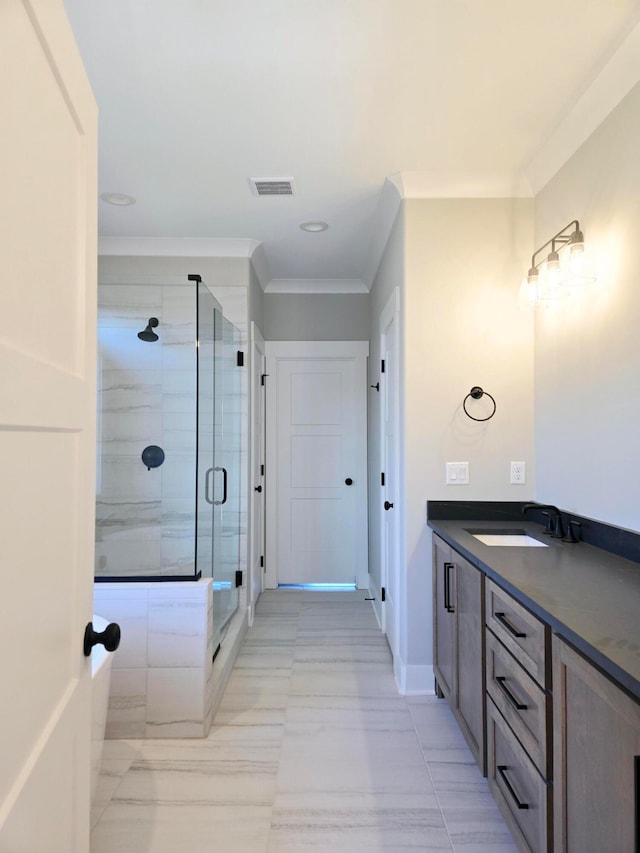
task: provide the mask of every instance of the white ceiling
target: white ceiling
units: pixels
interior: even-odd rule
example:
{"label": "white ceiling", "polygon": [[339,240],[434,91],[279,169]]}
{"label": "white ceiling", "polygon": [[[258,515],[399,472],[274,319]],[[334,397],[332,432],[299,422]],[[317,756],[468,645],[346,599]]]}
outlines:
{"label": "white ceiling", "polygon": [[[510,187],[522,195],[527,167],[574,104],[596,78],[639,19],[640,0],[179,0],[64,0],[100,108],[99,191],[130,194],[138,200],[133,207],[116,207],[100,202],[100,234],[107,237],[234,238],[263,242],[266,279],[369,280],[377,209],[385,178],[400,172],[412,175],[425,194],[442,194],[463,175],[472,186]],[[256,198],[249,189],[247,177],[294,177],[298,194],[288,198]],[[299,222],[325,219],[330,229],[317,235],[300,231]]]}

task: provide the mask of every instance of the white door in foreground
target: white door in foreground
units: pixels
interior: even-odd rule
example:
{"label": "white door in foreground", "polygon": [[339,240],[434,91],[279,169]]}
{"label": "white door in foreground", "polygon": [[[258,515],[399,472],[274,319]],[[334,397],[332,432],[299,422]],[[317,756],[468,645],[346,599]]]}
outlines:
{"label": "white door in foreground", "polygon": [[87,853],[89,846],[90,731],[90,662],[83,654],[83,633],[92,611],[95,480],[95,319],[97,111],[61,1],[53,0],[2,0],[0,7],[0,86],[2,201],[0,220],[0,538],[0,671],[2,675],[0,742],[0,850],[12,853]]}
{"label": "white door in foreground", "polygon": [[366,364],[368,342],[267,342],[267,418],[268,466],[267,585],[312,583],[368,585],[367,541],[366,400]]}

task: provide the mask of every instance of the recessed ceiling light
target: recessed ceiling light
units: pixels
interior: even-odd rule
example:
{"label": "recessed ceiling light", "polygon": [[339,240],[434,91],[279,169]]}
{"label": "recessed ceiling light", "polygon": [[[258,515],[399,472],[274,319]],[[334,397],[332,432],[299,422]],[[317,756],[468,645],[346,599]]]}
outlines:
{"label": "recessed ceiling light", "polygon": [[129,206],[135,204],[136,200],[134,197],[120,193],[104,193],[99,196],[104,202],[118,206]]}
{"label": "recessed ceiling light", "polygon": [[303,230],[310,232],[321,232],[327,230],[329,226],[326,222],[322,221],[310,221],[301,223],[299,227]]}

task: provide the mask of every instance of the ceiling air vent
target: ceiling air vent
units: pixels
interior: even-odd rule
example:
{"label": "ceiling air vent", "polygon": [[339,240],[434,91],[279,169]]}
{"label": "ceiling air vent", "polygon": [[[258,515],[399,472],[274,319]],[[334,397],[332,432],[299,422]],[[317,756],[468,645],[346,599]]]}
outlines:
{"label": "ceiling air vent", "polygon": [[292,196],[294,193],[294,182],[293,178],[285,177],[287,178],[249,178],[248,180],[252,193],[257,196]]}

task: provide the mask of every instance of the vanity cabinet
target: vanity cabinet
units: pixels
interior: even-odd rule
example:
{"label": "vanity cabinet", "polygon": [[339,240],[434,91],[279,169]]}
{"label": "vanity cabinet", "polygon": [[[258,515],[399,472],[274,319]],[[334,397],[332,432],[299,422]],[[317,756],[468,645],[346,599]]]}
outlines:
{"label": "vanity cabinet", "polygon": [[[640,853],[640,701],[597,667],[598,652],[577,652],[566,638],[576,637],[577,645],[582,648],[581,636],[556,618],[545,623],[542,603],[534,614],[525,604],[536,600],[492,567],[476,568],[434,533],[434,667],[437,694],[447,698],[479,765],[486,770],[489,787],[522,853]],[[624,628],[617,642],[633,653],[636,634]],[[595,598],[593,571],[582,611],[587,619]],[[613,599],[606,597],[612,578],[604,568],[601,577],[604,606]],[[546,595],[559,607],[563,584],[559,592],[538,591],[538,601]],[[581,581],[578,559],[574,567],[567,559],[562,568],[571,567],[575,584]],[[629,581],[627,587],[632,605],[639,586]],[[505,573],[503,554],[497,562]],[[620,593],[612,600],[620,607]]]}
{"label": "vanity cabinet", "polygon": [[553,637],[554,716],[554,853],[634,853],[640,849],[640,704],[619,688],[559,637]]}
{"label": "vanity cabinet", "polygon": [[484,575],[438,537],[434,535],[434,671],[438,695],[447,699],[456,717],[471,750],[481,770],[485,773],[486,763],[485,737],[483,595]]}
{"label": "vanity cabinet", "polygon": [[440,698],[445,698],[452,704],[451,700],[454,681],[454,655],[455,609],[451,602],[451,591],[454,567],[451,558],[452,551],[448,545],[434,535],[433,540],[433,570],[434,606],[434,671],[436,683],[436,691]]}
{"label": "vanity cabinet", "polygon": [[490,580],[486,580],[486,659],[488,778],[490,788],[521,850],[531,853],[547,853],[551,850],[552,808],[551,693],[550,628]]}

